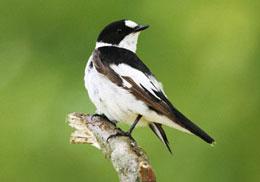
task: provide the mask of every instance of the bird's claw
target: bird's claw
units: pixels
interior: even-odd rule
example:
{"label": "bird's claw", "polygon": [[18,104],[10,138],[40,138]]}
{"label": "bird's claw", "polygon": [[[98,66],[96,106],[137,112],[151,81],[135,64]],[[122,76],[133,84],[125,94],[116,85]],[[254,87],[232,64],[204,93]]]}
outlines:
{"label": "bird's claw", "polygon": [[106,115],[104,114],[98,114],[96,113],[91,116],[91,120],[93,120],[94,117],[100,117],[108,121],[115,126],[116,126],[116,123],[108,119]]}
{"label": "bird's claw", "polygon": [[134,140],[134,138],[132,137],[130,132],[125,132],[121,130],[119,131],[121,132],[118,132],[115,134],[110,135],[107,139],[107,143],[109,140],[109,139],[121,136],[124,136],[130,138],[132,140]]}
{"label": "bird's claw", "polygon": [[91,115],[91,120],[92,120],[96,117],[102,117],[102,115],[100,114],[94,113],[96,114]]}

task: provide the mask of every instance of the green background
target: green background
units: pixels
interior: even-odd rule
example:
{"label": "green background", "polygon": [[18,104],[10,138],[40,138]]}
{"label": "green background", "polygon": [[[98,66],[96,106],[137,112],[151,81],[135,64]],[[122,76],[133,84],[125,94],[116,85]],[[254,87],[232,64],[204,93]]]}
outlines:
{"label": "green background", "polygon": [[84,66],[93,49],[98,32],[108,23],[125,18],[130,19],[142,24],[151,24],[150,28],[141,34],[137,53],[164,84],[165,91],[176,107],[201,126],[216,139],[217,145],[212,147],[195,137],[170,128],[165,128],[175,155],[170,155],[166,149],[147,127],[135,129],[134,137],[146,151],[156,172],[158,181],[163,182],[173,181],[178,182],[196,181],[219,182],[260,181],[260,148],[259,144],[260,130],[259,116],[260,102],[259,80],[260,72],[260,28],[259,24],[260,12],[259,1],[227,0],[207,0],[141,1],[92,1],[82,0],[72,1],[50,0],[23,1],[17,0],[0,0],[0,148],[0,182],[18,182],[75,181],[79,182],[92,181],[118,181],[117,177],[110,163],[99,151],[88,145],[70,145],[69,140],[71,130],[65,122],[66,114],[75,111],[94,113],[94,108],[87,96],[83,82]]}

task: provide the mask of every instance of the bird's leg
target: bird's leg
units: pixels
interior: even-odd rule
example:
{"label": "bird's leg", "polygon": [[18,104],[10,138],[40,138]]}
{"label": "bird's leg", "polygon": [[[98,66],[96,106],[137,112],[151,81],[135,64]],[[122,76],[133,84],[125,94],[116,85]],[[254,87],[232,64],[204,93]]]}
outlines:
{"label": "bird's leg", "polygon": [[143,115],[138,114],[138,115],[134,122],[131,126],[130,129],[126,132],[130,137],[131,135],[131,134],[135,127],[138,123],[140,120],[142,116]]}
{"label": "bird's leg", "polygon": [[111,135],[107,138],[107,141],[111,138],[119,136],[126,136],[131,138],[132,139],[133,139],[131,135],[131,134],[135,127],[138,123],[140,120],[142,116],[143,115],[138,114],[138,115],[134,122],[131,126],[129,130],[126,132],[125,132],[121,130],[122,131],[115,134]]}

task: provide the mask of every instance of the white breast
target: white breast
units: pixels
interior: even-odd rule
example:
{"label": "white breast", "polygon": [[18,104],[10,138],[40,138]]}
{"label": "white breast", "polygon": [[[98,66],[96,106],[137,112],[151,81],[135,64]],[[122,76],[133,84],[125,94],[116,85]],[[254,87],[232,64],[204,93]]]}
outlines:
{"label": "white breast", "polygon": [[[127,123],[132,124],[135,119],[139,113],[146,112],[148,111],[148,108],[143,102],[139,101],[131,94],[126,90],[116,85],[109,80],[103,75],[97,72],[94,68],[90,69],[89,65],[92,58],[91,56],[86,67],[84,81],[85,79],[85,87],[87,88],[89,96],[91,100],[97,108],[97,113],[101,114],[105,114],[110,120],[115,121],[122,121]],[[146,124],[146,122],[143,118],[143,124]]]}

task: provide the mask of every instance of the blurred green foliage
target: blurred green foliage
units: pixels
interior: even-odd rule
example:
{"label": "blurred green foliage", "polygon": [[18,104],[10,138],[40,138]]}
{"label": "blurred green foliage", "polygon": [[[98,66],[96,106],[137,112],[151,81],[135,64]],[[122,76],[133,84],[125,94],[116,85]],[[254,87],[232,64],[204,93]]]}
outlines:
{"label": "blurred green foliage", "polygon": [[98,33],[107,23],[124,18],[151,25],[151,27],[140,35],[138,54],[164,84],[164,88],[169,97],[178,108],[213,136],[217,142],[216,147],[211,147],[194,136],[187,135],[170,128],[166,128],[174,151],[173,157],[153,134],[146,128],[138,128],[134,133],[134,137],[147,152],[156,172],[158,181],[176,181],[183,182],[190,181],[225,182],[260,181],[260,147],[258,141],[260,134],[259,110],[260,106],[259,82],[260,72],[260,28],[259,23],[260,13],[259,1],[231,0],[215,0],[211,1],[201,0],[147,1],[103,1],[99,0],[91,1],[81,0],[73,1],[51,0],[22,1],[16,0],[0,0],[0,163],[0,182],[24,182],[33,181],[37,182],[56,181],[117,181],[117,177],[108,160],[94,148],[86,145],[69,145],[70,129],[65,122],[66,113],[77,111],[91,113],[95,110],[87,96],[83,83],[84,66],[94,46]]}

